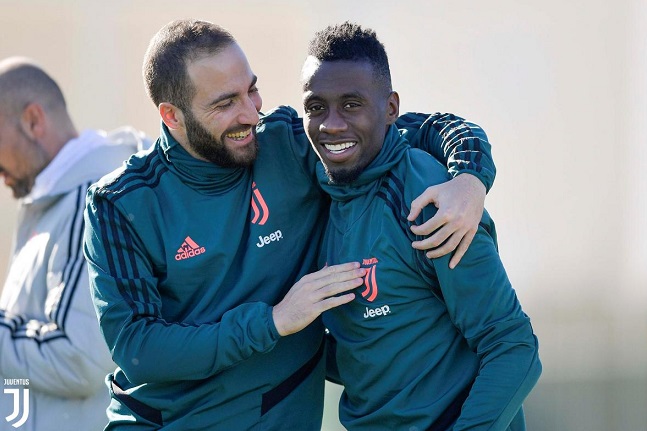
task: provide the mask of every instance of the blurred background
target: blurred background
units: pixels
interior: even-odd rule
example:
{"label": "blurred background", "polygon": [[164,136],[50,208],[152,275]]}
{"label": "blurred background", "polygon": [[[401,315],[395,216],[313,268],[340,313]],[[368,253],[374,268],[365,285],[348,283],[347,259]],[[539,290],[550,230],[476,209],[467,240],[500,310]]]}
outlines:
{"label": "blurred background", "polygon": [[[159,127],[158,113],[145,94],[141,76],[141,62],[151,35],[172,19],[193,17],[216,22],[229,29],[242,45],[257,76],[265,110],[286,103],[302,112],[298,79],[307,44],[315,30],[349,19],[376,30],[390,57],[394,87],[400,92],[402,111],[453,112],[481,125],[489,136],[498,170],[497,180],[485,203],[498,225],[500,252],[510,277],[539,337],[544,373],[525,406],[529,430],[644,431],[647,425],[647,178],[647,1],[563,0],[420,1],[332,0],[321,2],[302,0],[266,1],[99,1],[0,0],[0,58],[18,54],[35,58],[61,85],[77,128],[112,129],[128,123],[156,138]],[[0,280],[5,278],[16,206],[7,187],[0,187]],[[343,430],[335,418],[339,387],[329,386],[324,430]]]}

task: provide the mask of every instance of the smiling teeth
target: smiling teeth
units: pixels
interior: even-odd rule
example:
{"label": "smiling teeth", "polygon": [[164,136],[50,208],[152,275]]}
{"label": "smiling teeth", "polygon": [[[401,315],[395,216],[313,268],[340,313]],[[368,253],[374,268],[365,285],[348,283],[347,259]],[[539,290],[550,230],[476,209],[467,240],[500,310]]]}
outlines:
{"label": "smiling teeth", "polygon": [[247,137],[251,133],[251,129],[248,129],[247,131],[229,134],[226,135],[226,137],[236,140],[241,140]]}
{"label": "smiling teeth", "polygon": [[356,145],[358,143],[354,142],[344,142],[346,143],[336,144],[324,144],[325,148],[332,153],[337,154],[343,152],[343,151]]}

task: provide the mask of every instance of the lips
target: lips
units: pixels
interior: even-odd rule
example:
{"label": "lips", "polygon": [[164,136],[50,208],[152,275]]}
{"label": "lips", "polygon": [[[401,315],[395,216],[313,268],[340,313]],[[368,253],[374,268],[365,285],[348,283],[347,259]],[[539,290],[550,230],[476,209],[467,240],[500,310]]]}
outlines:
{"label": "lips", "polygon": [[224,138],[230,142],[230,145],[234,145],[236,147],[245,147],[254,142],[255,140],[255,136],[254,129],[251,127],[246,129],[228,133],[224,134]]}
{"label": "lips", "polygon": [[236,141],[240,141],[245,139],[246,138],[252,133],[252,129],[250,127],[249,129],[242,131],[234,133],[229,133],[225,135],[228,138]]}
{"label": "lips", "polygon": [[323,145],[326,149],[327,150],[333,154],[341,154],[350,148],[352,148],[357,145],[357,141],[346,141],[348,142],[344,142],[333,144],[323,144]]}

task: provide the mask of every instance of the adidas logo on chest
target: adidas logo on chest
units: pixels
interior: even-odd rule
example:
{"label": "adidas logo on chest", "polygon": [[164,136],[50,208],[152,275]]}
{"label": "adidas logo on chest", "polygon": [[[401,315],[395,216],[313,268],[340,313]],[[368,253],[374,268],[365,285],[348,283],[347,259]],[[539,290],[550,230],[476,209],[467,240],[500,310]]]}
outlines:
{"label": "adidas logo on chest", "polygon": [[200,246],[188,236],[187,236],[178,250],[175,256],[175,260],[179,261],[191,258],[201,254],[206,251],[205,247]]}

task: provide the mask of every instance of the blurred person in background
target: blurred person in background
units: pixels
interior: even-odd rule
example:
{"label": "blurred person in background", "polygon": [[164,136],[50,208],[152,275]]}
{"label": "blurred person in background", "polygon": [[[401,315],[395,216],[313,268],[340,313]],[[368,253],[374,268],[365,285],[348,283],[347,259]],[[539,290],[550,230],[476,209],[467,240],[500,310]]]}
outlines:
{"label": "blurred person in background", "polygon": [[[472,430],[525,431],[522,403],[536,383],[541,372],[537,341],[527,315],[523,312],[498,255],[494,223],[485,211],[472,243],[456,268],[449,269],[450,255],[429,259],[419,250],[412,252],[409,245],[418,238],[410,231],[409,203],[431,184],[445,183],[450,177],[443,166],[426,153],[410,147],[395,125],[399,112],[399,95],[393,91],[387,53],[373,31],[348,22],[319,31],[310,43],[302,74],[305,130],[321,161],[316,168],[320,185],[332,198],[330,217],[323,239],[319,267],[358,260],[366,270],[365,282],[352,301],[323,313],[323,321],[332,336],[329,353],[329,377],[344,386],[339,406],[340,421],[349,431],[432,430]],[[430,205],[422,210],[419,221],[433,217],[438,209]],[[431,125],[443,119],[438,113],[426,119]]]}
{"label": "blurred person in background", "polygon": [[[356,261],[315,270],[318,245],[327,217],[329,200],[317,185],[315,170],[317,159],[304,133],[302,121],[293,108],[282,106],[262,115],[257,79],[235,38],[216,24],[194,20],[177,20],[166,25],[153,37],[146,53],[143,70],[147,91],[161,117],[161,135],[151,150],[131,158],[123,168],[103,178],[89,189],[86,214],[85,252],[90,266],[93,297],[104,337],[119,367],[108,379],[111,396],[108,429],[167,430],[321,430],[324,388],[324,333],[319,314],[348,300],[349,295],[337,295],[362,284],[364,272]],[[442,244],[443,254],[467,245],[462,239],[477,229],[487,188],[495,178],[487,137],[479,127],[451,115],[431,127],[414,114],[401,123],[407,138],[439,156],[457,178],[442,186],[439,215],[449,206],[455,213],[434,220],[441,233],[427,238]]]}
{"label": "blurred person in background", "polygon": [[30,58],[12,57],[0,61],[0,175],[19,203],[18,225],[14,234],[12,257],[0,298],[0,405],[0,430],[51,431],[100,430],[106,422],[105,409],[109,399],[104,384],[105,375],[115,368],[101,334],[90,296],[87,266],[82,252],[83,214],[86,192],[89,185],[117,167],[145,143],[143,136],[129,128],[119,129],[109,134],[98,130],[88,130],[78,133],[67,110],[65,99],[57,83]]}

